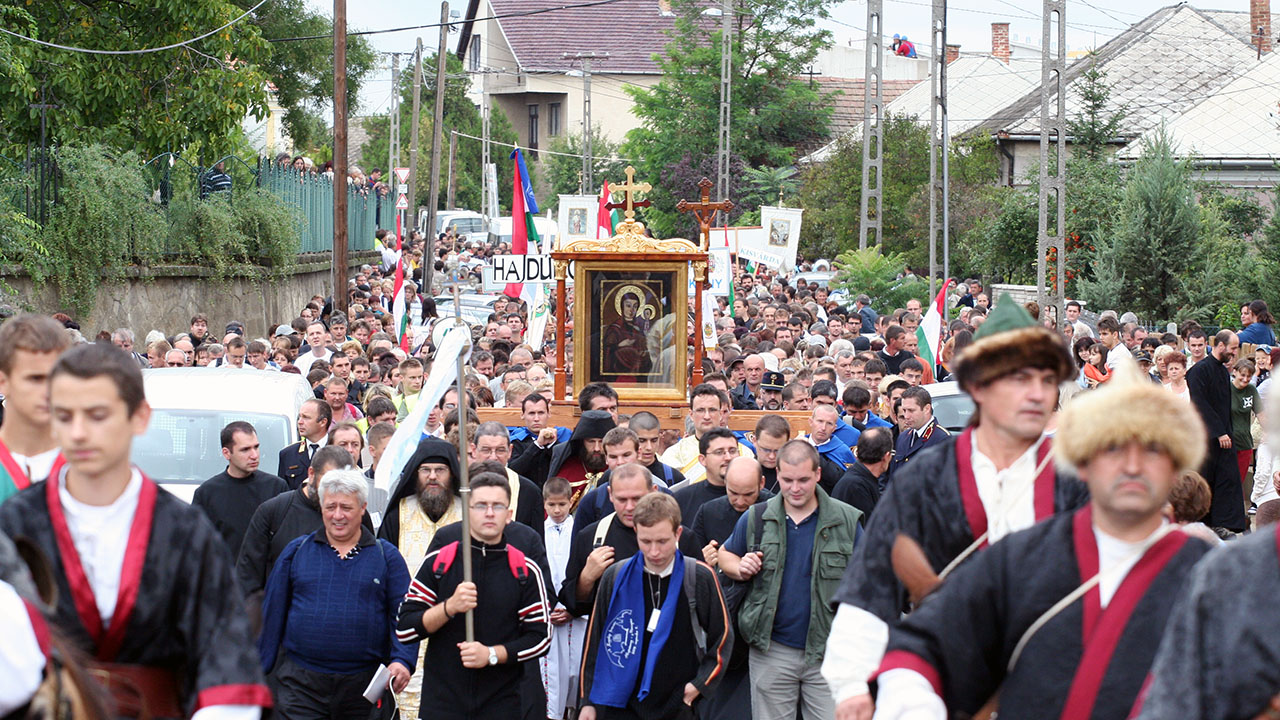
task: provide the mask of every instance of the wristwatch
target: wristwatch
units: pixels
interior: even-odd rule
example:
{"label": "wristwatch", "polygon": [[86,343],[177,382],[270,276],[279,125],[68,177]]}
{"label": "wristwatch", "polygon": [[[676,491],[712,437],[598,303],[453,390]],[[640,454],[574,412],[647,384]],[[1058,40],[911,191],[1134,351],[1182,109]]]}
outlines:
{"label": "wristwatch", "polygon": [[492,646],[489,648],[488,663],[489,666],[494,666],[498,664],[499,658],[496,650],[496,646]]}

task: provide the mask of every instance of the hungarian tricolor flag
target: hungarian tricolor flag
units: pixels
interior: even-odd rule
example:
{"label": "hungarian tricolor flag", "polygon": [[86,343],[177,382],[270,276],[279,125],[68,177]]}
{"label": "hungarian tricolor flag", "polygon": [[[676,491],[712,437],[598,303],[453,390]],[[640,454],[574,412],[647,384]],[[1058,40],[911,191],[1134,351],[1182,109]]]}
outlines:
{"label": "hungarian tricolor flag", "polygon": [[942,328],[946,310],[945,306],[946,296],[953,280],[948,280],[932,302],[916,332],[919,342],[918,347],[919,355],[933,371],[937,372],[938,349],[941,343]]}
{"label": "hungarian tricolor flag", "polygon": [[612,211],[605,206],[612,200],[607,179],[603,185],[599,201],[597,221],[597,239],[609,239],[614,236],[619,217],[616,211]]}
{"label": "hungarian tricolor flag", "polygon": [[401,220],[398,212],[397,219],[396,248],[398,256],[395,269],[393,298],[392,305],[394,325],[397,334],[399,347],[407,353],[410,352],[410,340],[408,328],[409,316],[405,294],[404,281],[404,267],[405,261],[402,245]]}
{"label": "hungarian tricolor flag", "polygon": [[[539,239],[534,222],[535,215],[539,212],[522,153],[517,147],[509,156],[515,160],[513,194],[511,255],[530,255],[530,240],[535,253],[539,245]],[[523,283],[508,283],[504,292],[508,297],[519,298],[526,292]],[[529,298],[525,298],[526,302],[532,301],[532,291]]]}

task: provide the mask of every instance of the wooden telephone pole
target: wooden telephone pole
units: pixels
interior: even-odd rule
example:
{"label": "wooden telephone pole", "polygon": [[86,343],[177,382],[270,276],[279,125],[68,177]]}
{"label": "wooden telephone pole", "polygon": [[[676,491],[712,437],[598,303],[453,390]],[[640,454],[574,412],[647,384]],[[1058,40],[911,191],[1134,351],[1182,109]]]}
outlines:
{"label": "wooden telephone pole", "polygon": [[[436,221],[440,187],[440,172],[445,90],[446,86],[445,72],[448,55],[447,51],[449,11],[448,2],[442,2],[439,38],[437,53],[437,69],[435,87],[435,105],[433,119],[433,132],[430,165],[430,186],[425,235],[434,238],[436,234]],[[430,294],[431,289],[427,282],[429,277],[427,268],[433,265],[429,258],[424,257],[423,268],[423,285],[422,292]]]}
{"label": "wooden telephone pole", "polygon": [[348,208],[347,163],[347,106],[346,47],[346,0],[334,0],[333,40],[334,44],[334,147],[333,156],[334,228],[332,262],[332,302],[335,311],[347,312],[347,288],[348,246],[347,223]]}

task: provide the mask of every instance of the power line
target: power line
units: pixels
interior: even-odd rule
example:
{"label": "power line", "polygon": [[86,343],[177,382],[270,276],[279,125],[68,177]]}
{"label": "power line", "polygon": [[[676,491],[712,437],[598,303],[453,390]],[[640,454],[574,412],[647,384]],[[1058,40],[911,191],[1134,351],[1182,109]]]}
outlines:
{"label": "power line", "polygon": [[[434,23],[377,30],[356,31],[348,32],[347,37],[380,34],[413,30],[459,25],[468,23],[517,17],[525,17],[566,10],[607,5],[623,1],[621,0],[592,0],[587,2],[559,6],[528,11],[494,15],[440,23]],[[288,42],[332,38],[332,34],[322,34],[318,35],[268,39],[267,42]]]}
{"label": "power line", "polygon": [[73,52],[102,55],[138,55],[164,51],[179,48],[209,37],[239,22],[265,4],[269,0],[261,0],[258,4],[231,21],[209,32],[191,39],[161,47],[135,50],[100,50],[61,45],[28,37],[1,27],[0,32],[33,43],[50,48]]}
{"label": "power line", "polygon": [[[496,140],[490,139],[488,142],[492,144],[533,152],[540,154],[546,154],[578,158],[585,157],[581,154],[560,152],[523,146],[515,144],[501,142]],[[593,160],[603,160],[615,162],[625,162],[629,163],[634,162],[628,159],[617,157],[612,157],[594,156]],[[483,137],[468,134],[460,131],[453,131],[457,136],[477,140],[484,141]]]}

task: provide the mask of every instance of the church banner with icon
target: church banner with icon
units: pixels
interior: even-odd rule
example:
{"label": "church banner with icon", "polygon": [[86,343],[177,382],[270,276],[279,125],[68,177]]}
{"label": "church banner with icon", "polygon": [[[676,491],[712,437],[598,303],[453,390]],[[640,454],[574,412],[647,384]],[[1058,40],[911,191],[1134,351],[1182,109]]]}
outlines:
{"label": "church banner with icon", "polygon": [[753,248],[782,258],[782,271],[789,272],[795,268],[801,227],[802,209],[760,206],[762,231],[757,234],[747,234],[739,235],[739,255],[743,249]]}
{"label": "church banner with icon", "polygon": [[580,388],[591,382],[607,381],[623,396],[648,399],[684,399],[686,391],[688,329],[687,322],[687,262],[671,261],[651,263],[641,270],[633,263],[579,259],[577,263],[577,283],[579,298],[591,298],[593,302],[575,302],[575,340],[574,387]]}
{"label": "church banner with icon", "polygon": [[558,240],[556,249],[574,241],[596,238],[596,217],[598,198],[590,195],[562,195],[558,195]]}

